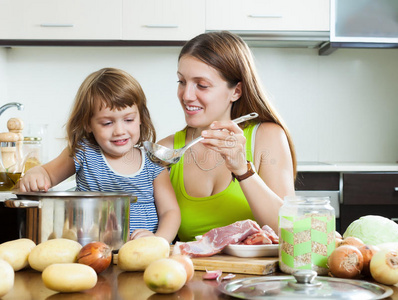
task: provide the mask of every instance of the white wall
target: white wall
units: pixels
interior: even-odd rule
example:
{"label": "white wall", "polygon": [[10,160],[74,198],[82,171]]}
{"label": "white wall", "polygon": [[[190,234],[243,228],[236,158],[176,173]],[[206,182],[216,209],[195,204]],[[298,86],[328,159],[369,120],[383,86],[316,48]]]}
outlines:
{"label": "white wall", "polygon": [[4,48],[0,48],[0,106],[4,103],[4,99],[6,99],[7,95],[6,89],[7,87],[7,74],[6,70],[7,66],[6,57],[6,49]]}
{"label": "white wall", "polygon": [[296,144],[299,160],[303,161],[382,162],[394,162],[398,161],[398,84],[398,49],[340,49],[328,56],[316,56],[316,50],[300,49],[254,49],[263,82],[273,97],[274,103],[289,126]]}
{"label": "white wall", "polygon": [[[258,70],[271,99],[291,130],[296,146],[299,160],[304,161],[377,162],[394,162],[398,160],[398,120],[397,115],[398,107],[398,50],[354,49],[340,49],[328,56],[318,56],[317,50],[311,49],[253,48]],[[6,111],[1,117],[0,128],[3,132],[6,121],[11,117],[17,116],[23,118],[27,128],[32,124],[48,124],[48,140],[46,146],[50,158],[54,158],[63,147],[64,126],[75,94],[80,84],[88,74],[103,67],[115,67],[124,69],[136,77],[141,84],[148,98],[149,108],[157,130],[159,139],[184,127],[184,118],[176,96],[177,80],[176,72],[177,58],[180,47],[91,47],[18,47],[7,50],[0,48],[0,79],[5,77],[3,68],[6,64],[6,88],[0,80],[0,95],[7,91],[7,99],[1,97],[0,105],[13,101],[19,101],[26,105],[23,113],[13,108]]]}

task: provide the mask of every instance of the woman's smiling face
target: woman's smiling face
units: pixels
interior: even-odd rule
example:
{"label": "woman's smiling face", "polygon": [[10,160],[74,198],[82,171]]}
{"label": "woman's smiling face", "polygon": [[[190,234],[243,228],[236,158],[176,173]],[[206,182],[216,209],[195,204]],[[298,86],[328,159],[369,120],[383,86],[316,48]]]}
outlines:
{"label": "woman's smiling face", "polygon": [[240,84],[233,88],[229,88],[227,81],[222,78],[217,70],[197,59],[191,56],[184,56],[179,60],[178,69],[178,90],[177,94],[185,114],[185,118],[188,126],[195,127],[200,127],[204,128],[208,126],[215,120],[229,120],[232,103],[240,98]]}

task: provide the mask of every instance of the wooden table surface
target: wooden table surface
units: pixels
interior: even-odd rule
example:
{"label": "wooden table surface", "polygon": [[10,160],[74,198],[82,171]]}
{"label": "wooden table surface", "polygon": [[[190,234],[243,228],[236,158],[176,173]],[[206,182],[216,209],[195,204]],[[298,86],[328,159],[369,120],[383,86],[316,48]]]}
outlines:
{"label": "wooden table surface", "polygon": [[[2,300],[30,300],[28,299],[37,300],[109,300],[174,300],[178,299],[183,300],[217,300],[236,299],[220,293],[217,288],[217,281],[202,280],[203,271],[195,271],[195,275],[192,281],[188,282],[181,290],[173,294],[163,295],[152,292],[145,284],[143,280],[143,272],[124,272],[115,265],[112,265],[105,271],[99,275],[97,285],[92,289],[78,293],[57,293],[46,288],[43,283],[41,277],[41,273],[31,269],[22,270],[15,273],[15,282],[13,290],[3,297]],[[393,299],[398,300],[398,286],[392,286],[395,295],[386,299]],[[236,274],[235,279],[255,276],[251,275]]]}

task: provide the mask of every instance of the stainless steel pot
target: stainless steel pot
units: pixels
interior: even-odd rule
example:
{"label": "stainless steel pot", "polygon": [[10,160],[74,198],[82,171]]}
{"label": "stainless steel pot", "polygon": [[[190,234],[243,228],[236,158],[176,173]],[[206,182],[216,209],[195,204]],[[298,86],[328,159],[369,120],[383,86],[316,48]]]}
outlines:
{"label": "stainless steel pot", "polygon": [[105,243],[110,246],[113,250],[118,250],[129,238],[130,203],[136,202],[137,198],[130,194],[117,193],[85,192],[29,192],[27,193],[16,193],[16,199],[9,199],[5,200],[5,206],[16,208],[26,208],[26,231],[21,233],[21,237],[27,237],[38,243],[51,239],[58,238],[66,238],[74,240],[84,245],[92,241],[100,241]]}

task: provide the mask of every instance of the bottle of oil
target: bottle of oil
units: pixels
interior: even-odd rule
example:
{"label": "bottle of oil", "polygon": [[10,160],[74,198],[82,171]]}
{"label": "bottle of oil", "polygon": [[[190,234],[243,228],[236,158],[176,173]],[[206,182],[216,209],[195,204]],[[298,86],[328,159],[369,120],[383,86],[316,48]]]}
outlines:
{"label": "bottle of oil", "polygon": [[[19,179],[21,175],[21,171],[18,168],[16,150],[16,146],[15,142],[3,141],[0,144],[1,153],[0,176],[0,191],[8,191],[12,190]],[[0,139],[4,137],[0,134]]]}
{"label": "bottle of oil", "polygon": [[22,134],[23,124],[22,120],[16,118],[12,118],[8,121],[7,125],[9,132],[0,133],[0,191],[9,191],[13,189],[21,176],[22,171],[24,162],[22,150],[23,135]]}

